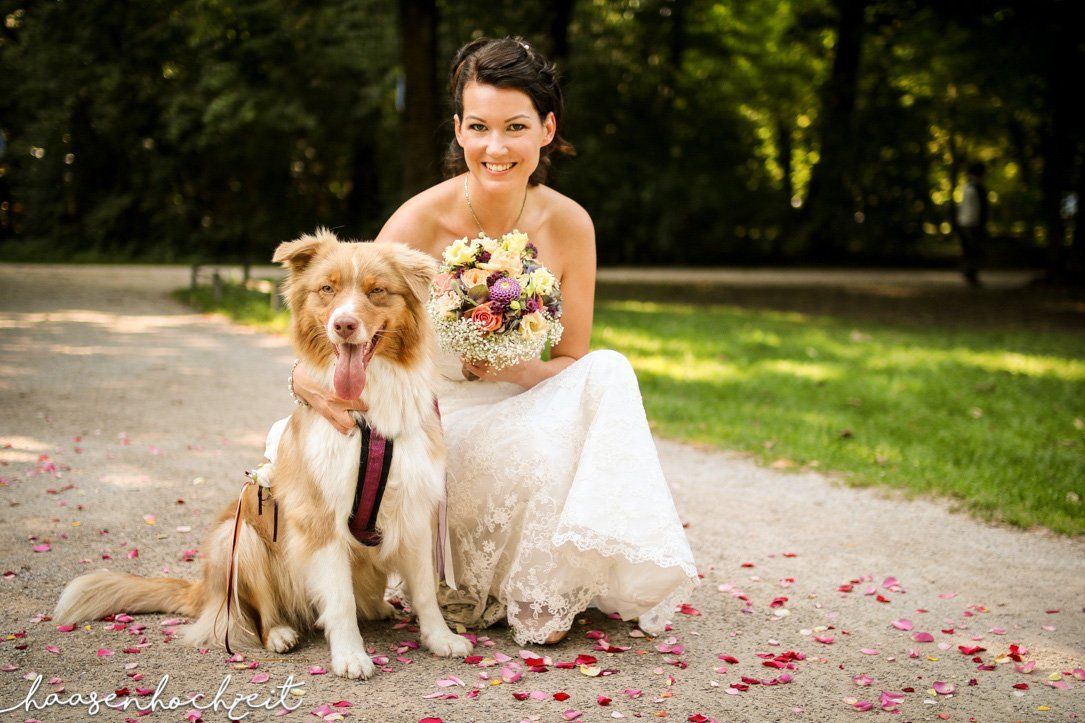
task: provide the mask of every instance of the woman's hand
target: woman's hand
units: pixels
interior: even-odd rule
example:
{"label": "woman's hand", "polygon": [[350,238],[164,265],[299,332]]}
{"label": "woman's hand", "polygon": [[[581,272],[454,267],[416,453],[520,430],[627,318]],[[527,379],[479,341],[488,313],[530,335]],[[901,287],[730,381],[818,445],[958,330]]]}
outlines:
{"label": "woman's hand", "polygon": [[352,411],[366,412],[369,408],[360,400],[348,400],[340,398],[322,388],[307,374],[303,366],[299,365],[293,369],[293,387],[295,394],[310,405],[317,412],[326,419],[341,433],[345,435],[350,433],[356,426]]}
{"label": "woman's hand", "polygon": [[472,375],[479,380],[495,382],[510,382],[525,388],[531,388],[538,380],[537,375],[533,374],[532,366],[538,360],[530,360],[498,370],[492,370],[486,362],[463,360],[462,370],[466,379],[473,380]]}

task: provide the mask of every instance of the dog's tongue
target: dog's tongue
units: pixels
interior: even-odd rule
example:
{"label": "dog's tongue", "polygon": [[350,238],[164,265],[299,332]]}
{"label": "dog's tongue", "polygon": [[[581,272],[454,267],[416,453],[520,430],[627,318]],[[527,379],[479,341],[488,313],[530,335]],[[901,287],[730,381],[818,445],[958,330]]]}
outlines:
{"label": "dog's tongue", "polygon": [[343,344],[340,348],[340,352],[334,373],[334,386],[337,394],[340,398],[354,400],[359,398],[364,388],[366,381],[366,372],[363,346],[355,344]]}

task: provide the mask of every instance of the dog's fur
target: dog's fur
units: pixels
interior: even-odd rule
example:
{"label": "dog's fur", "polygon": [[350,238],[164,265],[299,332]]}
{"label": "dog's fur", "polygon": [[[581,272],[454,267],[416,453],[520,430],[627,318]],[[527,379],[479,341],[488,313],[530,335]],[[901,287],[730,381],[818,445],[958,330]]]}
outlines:
{"label": "dog's fur", "polygon": [[[310,407],[300,407],[293,413],[283,434],[271,478],[273,495],[280,505],[279,540],[272,544],[247,523],[240,523],[235,572],[238,603],[231,611],[230,638],[255,644],[254,634],[268,650],[283,652],[295,646],[300,634],[315,625],[322,627],[330,642],[333,672],[346,678],[369,677],[375,671],[359,630],[358,619],[387,618],[393,610],[383,597],[389,571],[403,577],[419,622],[423,644],[439,656],[464,656],[472,649],[468,640],[449,631],[437,606],[433,554],[435,512],[444,492],[444,445],[434,403],[434,343],[424,304],[436,264],[429,256],[399,244],[340,243],[331,232],[322,230],[279,246],[273,258],[289,270],[283,291],[292,314],[291,334],[299,357],[310,376],[332,388],[337,345],[367,343],[379,328],[384,330],[374,349],[361,399],[369,406],[365,418],[377,433],[395,441],[395,452],[376,524],[383,540],[377,548],[358,544],[348,528],[359,465],[360,433],[344,436]],[[62,594],[53,617],[59,622],[79,622],[117,612],[175,612],[196,618],[183,637],[193,645],[222,644],[227,627],[224,605],[235,508],[232,502],[208,534],[202,580],[151,579],[105,571],[86,574],[70,582]],[[358,324],[344,339],[342,321],[347,317]]]}

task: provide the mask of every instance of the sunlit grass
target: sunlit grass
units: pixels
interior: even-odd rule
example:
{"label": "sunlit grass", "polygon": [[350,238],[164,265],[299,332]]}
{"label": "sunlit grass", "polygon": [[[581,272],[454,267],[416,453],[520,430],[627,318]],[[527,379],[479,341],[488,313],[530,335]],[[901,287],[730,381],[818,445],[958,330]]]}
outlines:
{"label": "sunlit grass", "polygon": [[[593,347],[617,349],[628,357],[637,371],[648,413],[655,429],[663,436],[754,453],[762,462],[839,473],[852,484],[883,484],[908,491],[946,496],[977,515],[1025,527],[1041,525],[1062,533],[1085,533],[1085,338],[1068,333],[1012,331],[971,331],[891,326],[736,307],[602,301],[597,305]],[[221,302],[215,303],[208,289],[178,292],[178,297],[203,310],[223,312],[236,321],[272,331],[286,330],[287,314],[271,311],[267,296],[226,284]]]}
{"label": "sunlit grass", "polygon": [[234,321],[266,331],[281,333],[287,331],[289,324],[289,314],[285,310],[272,308],[268,294],[248,289],[236,283],[224,283],[222,289],[222,299],[216,300],[210,287],[200,286],[196,290],[184,289],[175,291],[173,297],[201,311],[223,314]]}
{"label": "sunlit grass", "polygon": [[719,306],[706,308],[683,304],[600,302],[592,346],[613,348],[627,355],[638,372],[648,414],[659,434],[754,453],[762,461],[839,472],[854,484],[880,484],[951,497],[978,515],[1022,526],[1043,525],[1063,533],[1085,533],[1085,339],[1069,334],[901,328]]}

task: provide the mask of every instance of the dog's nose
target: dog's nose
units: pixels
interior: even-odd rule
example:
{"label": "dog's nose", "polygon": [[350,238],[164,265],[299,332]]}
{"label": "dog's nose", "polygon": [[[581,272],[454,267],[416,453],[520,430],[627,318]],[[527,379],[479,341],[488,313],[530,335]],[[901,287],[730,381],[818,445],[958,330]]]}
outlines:
{"label": "dog's nose", "polygon": [[336,318],[334,325],[334,329],[340,337],[345,339],[354,335],[358,327],[358,320],[352,316],[347,314],[343,314]]}

